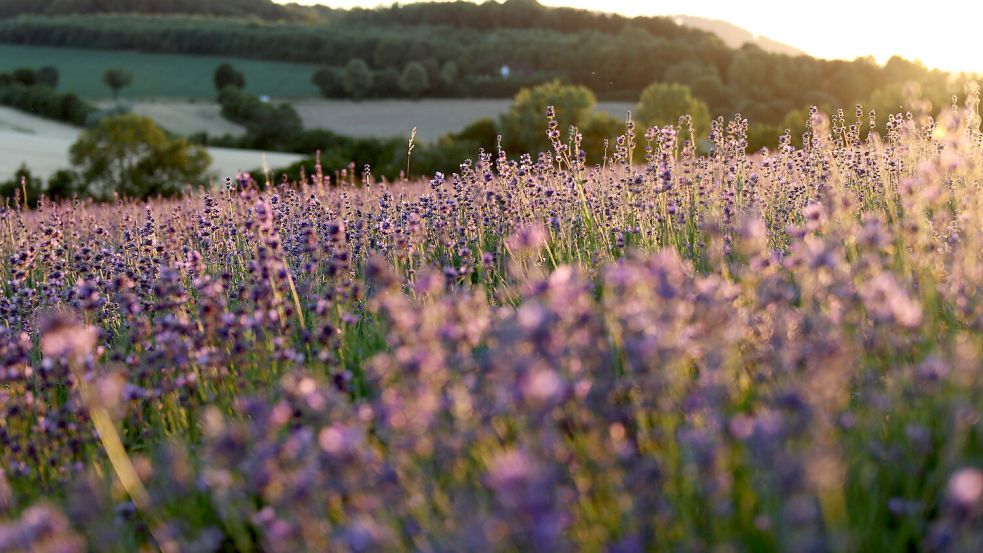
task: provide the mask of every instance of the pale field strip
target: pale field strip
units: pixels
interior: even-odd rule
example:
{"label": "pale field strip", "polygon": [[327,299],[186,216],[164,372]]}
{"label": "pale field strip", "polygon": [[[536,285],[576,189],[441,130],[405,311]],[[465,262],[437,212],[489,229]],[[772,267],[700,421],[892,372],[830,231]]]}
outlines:
{"label": "pale field strip", "polygon": [[[48,177],[58,170],[70,167],[69,150],[78,137],[81,130],[72,126],[33,116],[10,108],[0,106],[0,181],[9,178],[22,164],[26,164],[35,175]],[[208,170],[214,178],[223,179],[240,171],[255,169],[264,166],[264,156],[267,165],[272,168],[283,167],[298,161],[304,157],[294,154],[222,148],[207,148],[213,162]]]}

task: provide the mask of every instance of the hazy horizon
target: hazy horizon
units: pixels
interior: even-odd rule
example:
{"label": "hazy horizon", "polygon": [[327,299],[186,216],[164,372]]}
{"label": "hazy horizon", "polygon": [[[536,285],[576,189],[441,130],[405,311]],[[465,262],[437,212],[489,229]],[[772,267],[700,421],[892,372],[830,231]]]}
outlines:
{"label": "hazy horizon", "polygon": [[[852,59],[871,55],[881,64],[894,55],[923,62],[927,67],[953,71],[983,72],[983,60],[965,44],[976,30],[978,17],[983,13],[983,8],[963,5],[955,0],[941,0],[933,3],[934,9],[920,13],[915,9],[898,10],[896,3],[835,0],[826,1],[824,11],[804,14],[801,5],[787,2],[767,1],[732,2],[720,0],[689,1],[681,0],[667,0],[657,3],[633,1],[619,2],[615,10],[612,3],[601,0],[540,0],[541,4],[557,7],[564,6],[631,16],[695,16],[729,22],[751,32],[799,49],[812,56],[833,59]],[[339,8],[388,6],[394,3],[375,0],[320,1],[316,0],[274,0],[280,3],[318,4]],[[400,4],[435,0],[411,0]]]}

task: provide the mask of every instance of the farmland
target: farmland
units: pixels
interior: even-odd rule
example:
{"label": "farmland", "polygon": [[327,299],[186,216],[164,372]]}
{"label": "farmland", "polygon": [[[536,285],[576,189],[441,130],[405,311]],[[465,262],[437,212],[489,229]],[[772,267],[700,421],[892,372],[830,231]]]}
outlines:
{"label": "farmland", "polygon": [[[788,143],[765,155],[746,155],[743,119],[713,128],[713,153],[699,154],[679,127],[626,128],[602,168],[583,164],[576,133],[569,143],[551,131],[553,154],[535,158],[486,155],[432,180],[386,184],[367,174],[313,175],[309,182],[263,189],[245,177],[228,187],[161,201],[43,205],[37,212],[6,207],[0,239],[0,441],[0,506],[11,514],[0,532],[23,550],[297,551],[644,551],[701,550],[806,551],[975,551],[983,541],[983,431],[980,414],[983,403],[983,228],[983,153],[977,97],[971,94],[964,107],[931,120],[924,112],[892,115],[884,128],[861,110],[854,124],[813,111],[802,149]],[[633,160],[635,140],[646,152]]]}
{"label": "farmland", "polygon": [[[905,11],[853,10],[862,31],[833,36],[852,60],[772,53],[750,43],[731,47],[716,36],[663,17],[633,17],[543,6],[534,0],[418,2],[369,9],[290,5],[256,0],[0,0],[0,382],[0,553],[305,553],[649,553],[977,553],[983,550],[983,136],[978,75],[944,72],[901,57],[915,35],[926,58],[945,51],[966,70],[977,62],[949,22],[948,36]],[[784,36],[828,43],[843,14],[814,9],[807,24],[770,13],[753,19]],[[941,1],[936,12],[962,13]]]}
{"label": "farmland", "polygon": [[[432,141],[448,133],[459,131],[477,119],[485,117],[496,118],[508,110],[511,102],[507,100],[482,100],[431,99],[418,101],[404,100],[369,100],[358,102],[344,100],[301,99],[288,101],[298,112],[306,128],[324,128],[350,136],[384,138],[409,135],[411,129],[417,128],[419,141]],[[0,164],[0,175],[9,175],[23,163],[40,175],[48,175],[68,165],[67,156],[68,147],[78,138],[79,129],[0,107],[0,135],[8,146]],[[242,135],[243,128],[221,117],[219,106],[211,101],[191,101],[184,99],[156,98],[139,100],[125,100],[121,103],[134,113],[149,117],[170,132],[185,136],[206,132],[209,136]],[[212,148],[211,152],[215,160],[213,171],[226,175],[235,170],[261,167],[261,158],[254,152]],[[597,110],[623,118],[632,105],[618,102],[599,102]],[[299,155],[271,153],[267,156],[272,167],[282,167],[300,159]],[[94,104],[101,109],[112,109],[118,103],[111,100],[99,100]]]}
{"label": "farmland", "polygon": [[[319,99],[283,99],[297,110],[306,128],[317,129],[328,129],[347,136],[385,138],[409,135],[411,129],[416,126],[420,140],[434,140],[446,134],[459,131],[480,118],[496,119],[510,108],[511,100],[479,99],[369,100],[360,101]],[[207,101],[190,101],[178,98],[158,98],[123,102],[132,112],[150,117],[169,131],[184,135],[205,132],[211,135],[242,134],[242,128],[222,118],[217,104]],[[633,106],[626,102],[598,102],[597,109],[622,119]],[[117,104],[109,99],[95,103],[98,107],[109,108]]]}
{"label": "farmland", "polygon": [[49,65],[56,67],[60,74],[59,88],[70,91],[87,98],[108,98],[112,93],[101,80],[105,71],[112,68],[124,68],[133,75],[133,84],[124,91],[124,98],[143,98],[174,97],[197,99],[214,99],[216,93],[212,78],[216,67],[224,62],[233,62],[246,77],[247,89],[257,94],[284,97],[315,97],[320,93],[310,80],[316,65],[252,60],[221,57],[87,49],[0,44],[0,71],[9,71],[23,66],[38,67]]}
{"label": "farmland", "polygon": [[[69,166],[69,148],[79,138],[80,129],[29,115],[8,108],[0,107],[0,144],[4,149],[4,155],[0,157],[0,175],[12,175],[23,163],[35,174],[45,177]],[[299,160],[302,156],[291,154],[222,148],[208,148],[213,161],[209,170],[219,181],[240,171],[254,169],[264,166],[264,157],[269,167],[281,167]]]}
{"label": "farmland", "polygon": [[[416,127],[421,140],[434,140],[445,134],[459,131],[477,119],[486,118],[496,119],[508,110],[512,102],[510,99],[425,99],[416,101],[410,100],[369,100],[358,102],[349,100],[299,99],[288,102],[298,111],[307,128],[326,128],[342,134],[363,137],[377,137],[408,136],[411,129]],[[597,109],[623,119],[633,105],[627,102],[598,102]]]}
{"label": "farmland", "polygon": [[[184,136],[200,133],[206,133],[210,135],[241,135],[245,131],[242,127],[225,119],[221,115],[220,106],[210,101],[195,101],[168,99],[151,99],[121,102],[124,107],[133,113],[148,117],[156,121],[158,125],[170,132]],[[111,100],[95,101],[97,107],[108,110],[121,104]]]}

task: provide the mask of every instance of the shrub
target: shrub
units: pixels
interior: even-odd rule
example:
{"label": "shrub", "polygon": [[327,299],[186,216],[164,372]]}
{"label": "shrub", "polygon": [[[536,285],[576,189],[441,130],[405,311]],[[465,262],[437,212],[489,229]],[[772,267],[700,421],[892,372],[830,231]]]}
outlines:
{"label": "shrub", "polygon": [[396,98],[405,96],[404,92],[401,88],[400,83],[401,73],[396,69],[391,67],[387,67],[373,73],[373,83],[370,95],[379,98]]}
{"label": "shrub", "polygon": [[81,181],[79,175],[74,170],[66,169],[59,170],[50,177],[45,188],[45,195],[49,198],[56,201],[69,199],[77,196],[82,197],[86,197],[86,187]]}
{"label": "shrub", "polygon": [[36,84],[48,86],[53,89],[57,88],[60,76],[58,69],[52,66],[46,66],[39,69],[35,74]]}
{"label": "shrub", "polygon": [[25,164],[22,164],[9,181],[0,182],[0,203],[4,203],[12,206],[31,207],[37,206],[44,191],[42,180],[34,175]]}
{"label": "shrub", "polygon": [[344,98],[346,94],[341,77],[336,69],[327,67],[320,69],[313,73],[311,80],[314,85],[318,87],[323,97],[328,98]]}
{"label": "shrub", "polygon": [[241,89],[245,88],[245,78],[243,74],[237,70],[229,63],[223,63],[216,68],[213,79],[216,88],[220,93],[225,87],[230,86]]}
{"label": "shrub", "polygon": [[354,99],[360,99],[365,97],[373,87],[373,75],[371,70],[364,60],[358,59],[352,59],[345,67],[342,78],[342,83],[345,91]]}
{"label": "shrub", "polygon": [[559,81],[553,81],[545,84],[521,90],[515,97],[509,111],[502,115],[501,124],[503,137],[510,150],[534,152],[546,149],[549,143],[546,136],[544,121],[548,105],[555,108],[559,130],[564,140],[568,129],[571,125],[579,126],[587,121],[596,103],[593,93],[584,86],[564,84]]}
{"label": "shrub", "polygon": [[302,130],[302,122],[295,110],[288,104],[274,105],[263,101],[258,97],[233,86],[229,86],[220,91],[219,100],[222,116],[247,128],[247,139],[242,145],[246,147],[290,151],[289,145]]}
{"label": "shrub", "polygon": [[19,83],[26,86],[34,86],[37,82],[37,76],[35,70],[28,68],[19,68],[14,70],[13,75],[14,80]]}
{"label": "shrub", "polygon": [[408,95],[413,98],[417,98],[424,92],[430,88],[430,81],[426,70],[422,64],[418,62],[410,62],[405,68],[399,79],[399,88]]}
{"label": "shrub", "polygon": [[451,86],[455,84],[459,75],[459,69],[457,64],[453,61],[446,61],[440,69],[440,80],[443,85],[447,86]]}
{"label": "shrub", "polygon": [[71,162],[78,167],[82,179],[87,185],[86,193],[96,198],[106,200],[117,194],[123,197],[144,198],[155,196],[174,196],[180,193],[189,182],[201,179],[211,160],[205,149],[189,144],[185,138],[171,138],[149,118],[131,114],[104,118],[95,128],[85,131],[70,150]]}
{"label": "shrub", "polygon": [[694,98],[687,86],[676,83],[654,83],[646,88],[642,93],[634,115],[639,123],[645,126],[660,125],[677,125],[681,116],[688,115],[692,118],[694,130],[698,141],[706,137],[710,124],[710,117],[708,108],[703,102]]}
{"label": "shrub", "polygon": [[27,86],[20,83],[12,82],[6,85],[0,85],[0,103],[35,115],[76,125],[83,125],[96,110],[93,106],[83,101],[76,95],[71,93],[65,94],[59,93],[47,86]]}

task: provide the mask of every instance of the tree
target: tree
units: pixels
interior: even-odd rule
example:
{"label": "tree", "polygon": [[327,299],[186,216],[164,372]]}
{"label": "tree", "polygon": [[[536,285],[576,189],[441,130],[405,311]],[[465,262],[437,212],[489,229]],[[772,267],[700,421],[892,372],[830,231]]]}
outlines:
{"label": "tree", "polygon": [[254,95],[234,87],[226,87],[220,93],[218,99],[221,106],[222,117],[245,126],[248,132],[246,147],[264,149],[285,149],[303,130],[302,121],[294,108],[288,104],[275,105],[264,101]]}
{"label": "tree", "polygon": [[642,93],[635,114],[636,121],[646,126],[660,125],[676,125],[682,115],[689,115],[693,121],[694,131],[698,140],[704,138],[709,130],[710,122],[709,111],[705,103],[694,98],[687,86],[676,83],[652,83]]}
{"label": "tree", "polygon": [[37,84],[48,86],[53,89],[57,88],[60,76],[58,69],[52,66],[46,66],[39,69],[35,74],[35,79]]}
{"label": "tree", "polygon": [[446,61],[440,69],[440,80],[444,85],[449,87],[455,84],[459,75],[459,69],[457,64],[453,61]]}
{"label": "tree", "polygon": [[216,68],[213,78],[216,90],[220,91],[228,86],[232,86],[241,89],[245,88],[245,78],[243,74],[228,63],[223,63]]}
{"label": "tree", "polygon": [[457,63],[451,60],[444,63],[435,74],[434,92],[448,96],[457,96],[462,95],[465,91],[465,84],[460,77],[461,74]]}
{"label": "tree", "polygon": [[21,164],[19,168],[10,180],[4,182],[0,182],[0,205],[23,206],[36,207],[40,200],[43,190],[41,179],[34,176],[25,164]]}
{"label": "tree", "polygon": [[49,178],[45,190],[45,195],[52,200],[58,201],[70,199],[75,196],[84,196],[86,192],[79,181],[79,177],[77,173],[70,169],[61,169]]}
{"label": "tree", "polygon": [[546,115],[548,106],[554,106],[561,139],[565,141],[568,129],[571,125],[580,126],[588,120],[596,103],[595,95],[584,86],[563,84],[557,80],[533,87],[522,89],[515,97],[509,111],[501,116],[501,126],[504,139],[509,147],[519,151],[533,153],[544,150],[549,144],[546,133]]}
{"label": "tree", "polygon": [[426,70],[421,62],[410,62],[404,69],[399,79],[399,86],[401,90],[413,98],[418,98],[422,93],[430,88],[430,81]]}
{"label": "tree", "polygon": [[143,198],[159,195],[172,196],[180,194],[187,183],[201,178],[210,164],[210,156],[203,148],[189,144],[185,138],[172,139],[149,118],[132,114],[103,118],[97,126],[84,132],[70,150],[71,162],[76,166],[89,194],[98,199],[109,200],[115,192],[124,197]]}
{"label": "tree", "polygon": [[313,84],[319,88],[323,97],[328,98],[336,98],[343,97],[345,93],[341,78],[336,70],[328,67],[317,70],[313,74],[311,80]]}
{"label": "tree", "polygon": [[373,82],[373,75],[371,70],[368,65],[364,60],[356,58],[349,61],[344,70],[342,80],[344,90],[354,99],[361,99],[371,90]]}
{"label": "tree", "polygon": [[379,41],[374,51],[372,60],[376,68],[394,67],[398,68],[402,61],[407,59],[409,45],[405,40],[387,37]]}
{"label": "tree", "polygon": [[13,75],[15,81],[26,86],[32,86],[36,84],[37,78],[35,71],[29,68],[19,68],[14,70]]}
{"label": "tree", "polygon": [[105,71],[103,78],[103,82],[112,90],[113,94],[114,100],[118,98],[118,94],[121,89],[131,84],[133,79],[132,74],[123,69],[115,68]]}
{"label": "tree", "polygon": [[[610,156],[614,153],[617,136],[625,132],[626,124],[624,118],[618,118],[606,112],[600,111],[591,113],[587,120],[581,123],[580,130],[583,136],[582,147],[587,153],[587,159],[592,162],[601,162],[605,155]],[[608,148],[605,152],[604,140],[608,140]]]}
{"label": "tree", "polygon": [[400,85],[401,74],[398,70],[392,67],[386,67],[373,73],[373,83],[371,92],[371,96],[385,98],[399,97],[405,94]]}

